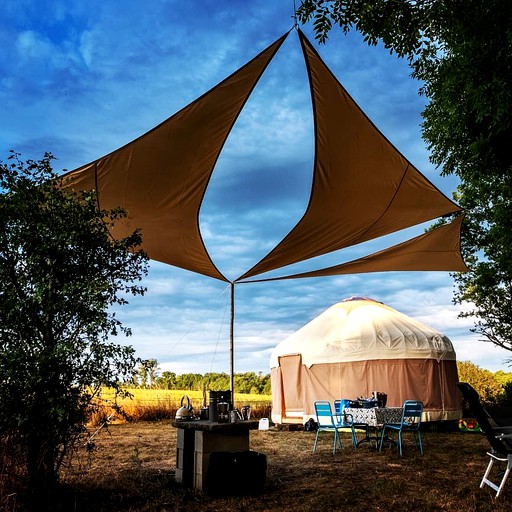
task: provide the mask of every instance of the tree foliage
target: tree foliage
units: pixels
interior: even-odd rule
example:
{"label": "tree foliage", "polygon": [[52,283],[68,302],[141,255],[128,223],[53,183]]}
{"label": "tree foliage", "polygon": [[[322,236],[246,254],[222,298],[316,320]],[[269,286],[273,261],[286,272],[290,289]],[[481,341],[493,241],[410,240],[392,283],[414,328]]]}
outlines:
{"label": "tree foliage", "polygon": [[474,387],[483,403],[491,405],[497,404],[502,400],[504,393],[504,386],[500,381],[491,371],[481,368],[477,365],[469,361],[458,361],[457,366],[459,381],[468,383]]}
{"label": "tree foliage", "polygon": [[[188,373],[177,375],[174,372],[164,371],[161,375],[156,377],[152,386],[157,388],[164,389],[190,390],[201,391],[221,391],[230,389],[230,376],[226,373],[215,373],[213,372],[204,374]],[[236,373],[234,376],[235,393],[254,394],[271,394],[270,381],[270,375],[257,374],[254,372],[247,372],[243,373]]]}
{"label": "tree foliage", "polygon": [[136,372],[133,379],[133,383],[138,386],[143,388],[152,387],[156,385],[158,366],[158,361],[152,357],[151,359],[143,360],[138,364]]}
{"label": "tree foliage", "polygon": [[126,304],[128,294],[142,294],[145,290],[137,283],[146,272],[147,256],[137,248],[141,240],[139,232],[120,240],[113,240],[108,229],[125,214],[120,210],[100,211],[94,193],[75,193],[63,186],[51,167],[52,155],[46,154],[42,160],[22,162],[17,154],[12,154],[7,163],[0,163],[0,411],[0,440],[14,439],[26,455],[26,468],[30,488],[35,492],[51,489],[57,481],[62,456],[83,430],[89,409],[103,385],[122,392],[119,382],[129,378],[137,361],[132,348],[111,343],[110,337],[120,333],[129,334],[112,311],[112,307]]}
{"label": "tree foliage", "polygon": [[509,0],[450,0],[304,0],[298,10],[298,17],[303,23],[313,20],[316,37],[324,43],[332,27],[337,24],[345,32],[356,28],[370,45],[380,42],[392,52],[408,59],[414,76],[423,82],[420,92],[429,100],[423,114],[423,135],[431,152],[431,161],[441,168],[442,174],[454,174],[461,180],[455,197],[466,212],[463,237],[463,255],[473,271],[455,276],[457,288],[454,299],[455,303],[469,303],[471,308],[461,316],[475,317],[475,331],[497,345],[512,351],[512,234],[510,218],[512,203],[512,153],[509,146],[512,138],[512,4]]}
{"label": "tree foliage", "polygon": [[[226,373],[206,373],[205,375],[197,374],[183,374],[176,377],[175,385],[175,389],[186,389],[203,391],[207,390],[220,391],[230,389],[230,376]],[[256,394],[264,394],[268,389],[267,385],[270,381],[270,375],[258,375],[253,372],[247,372],[243,373],[236,373],[234,376],[234,384],[235,392],[239,393]]]}

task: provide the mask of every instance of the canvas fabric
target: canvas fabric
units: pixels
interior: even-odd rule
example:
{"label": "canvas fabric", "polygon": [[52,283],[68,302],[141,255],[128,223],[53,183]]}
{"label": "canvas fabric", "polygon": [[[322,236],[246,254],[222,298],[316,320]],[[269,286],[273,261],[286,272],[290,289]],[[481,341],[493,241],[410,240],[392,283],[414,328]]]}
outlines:
{"label": "canvas fabric", "polygon": [[[460,210],[459,206],[449,199],[430,182],[393,146],[364,113],[328,68],[303,33],[298,31],[307,67],[312,97],[315,128],[315,158],[312,190],[308,207],[303,217],[287,236],[262,260],[239,279],[245,279],[252,276],[360,243]],[[428,259],[428,254],[418,257]]]}
{"label": "canvas fabric", "polygon": [[[209,91],[145,134],[111,153],[64,175],[64,184],[77,190],[97,190],[99,207],[106,209],[122,207],[128,212],[127,218],[117,223],[112,233],[115,238],[123,237],[140,228],[142,234],[142,247],[150,258],[217,279],[228,281],[212,261],[203,241],[199,225],[200,208],[213,170],[231,129],[259,79],[287,36],[286,33],[244,66]],[[263,259],[233,282],[249,278],[281,267],[359,243],[460,210],[458,206],[433,185],[391,144],[362,111],[325,64],[302,32],[297,30],[306,63],[312,98],[315,133],[315,154],[311,195],[305,214],[287,236]],[[410,269],[459,271],[464,268],[458,244],[460,232],[452,231],[432,244],[433,237],[429,235],[430,246],[415,251],[414,256],[395,250],[344,268],[336,267],[320,275],[331,275],[336,273]]]}
{"label": "canvas fabric", "polygon": [[308,367],[321,363],[366,361],[370,359],[382,360],[387,359],[456,359],[455,351],[450,340],[439,331],[415,319],[401,313],[379,302],[367,299],[346,300],[332,306],[277,345],[271,355],[270,368],[278,366],[280,356],[292,354],[301,354],[302,364]]}
{"label": "canvas fabric", "polygon": [[[404,401],[410,399],[419,400],[424,403],[423,421],[458,420],[461,416],[461,399],[456,386],[458,379],[456,360],[412,359],[379,359],[349,362],[338,362],[315,364],[310,367],[300,364],[300,354],[280,357],[280,365],[271,369],[272,397],[272,421],[278,424],[300,424],[314,416],[314,400],[353,399],[370,396],[373,391],[383,392],[387,394],[387,407],[401,407]],[[298,366],[300,371],[294,371]]]}
{"label": "canvas fabric", "polygon": [[345,263],[317,270],[277,277],[258,279],[250,282],[261,282],[288,279],[304,278],[363,273],[390,271],[432,271],[447,270],[465,272],[469,270],[461,255],[460,242],[460,234],[462,227],[463,216],[461,215],[451,222],[428,231],[410,240],[364,257]]}
{"label": "canvas fabric", "polygon": [[140,227],[143,241],[142,246],[151,259],[163,262],[214,278],[227,281],[211,260],[203,241],[199,227],[199,210],[210,178],[227,136],[261,75],[285,39],[286,33],[252,60],[208,92],[144,135],[111,153],[64,176],[64,184],[77,190],[97,190],[99,207],[106,209],[122,206],[128,213],[127,219],[117,223],[112,233],[115,238],[124,237]]}

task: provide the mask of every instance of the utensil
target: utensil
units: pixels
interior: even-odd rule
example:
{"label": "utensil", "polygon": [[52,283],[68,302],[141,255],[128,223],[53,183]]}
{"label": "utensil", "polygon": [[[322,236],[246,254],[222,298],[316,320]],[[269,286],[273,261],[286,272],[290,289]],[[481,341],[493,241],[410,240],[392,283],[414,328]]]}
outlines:
{"label": "utensil", "polygon": [[251,409],[250,405],[247,405],[242,407],[242,419],[245,420],[249,420],[251,415]]}

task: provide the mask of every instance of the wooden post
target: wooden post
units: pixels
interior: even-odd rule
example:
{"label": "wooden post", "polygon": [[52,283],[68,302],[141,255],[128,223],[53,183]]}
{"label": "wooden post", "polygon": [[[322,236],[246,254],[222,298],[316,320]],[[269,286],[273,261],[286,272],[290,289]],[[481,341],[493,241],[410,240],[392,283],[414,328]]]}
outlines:
{"label": "wooden post", "polygon": [[230,285],[231,297],[231,308],[230,331],[230,387],[232,404],[234,405],[234,299],[235,301],[234,289],[235,283],[231,281]]}

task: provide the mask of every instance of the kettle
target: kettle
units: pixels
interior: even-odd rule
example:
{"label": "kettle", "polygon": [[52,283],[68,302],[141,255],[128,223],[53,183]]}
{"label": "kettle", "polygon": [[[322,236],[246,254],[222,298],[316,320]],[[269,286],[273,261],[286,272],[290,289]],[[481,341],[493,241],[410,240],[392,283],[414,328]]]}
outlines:
{"label": "kettle", "polygon": [[[186,395],[184,395],[181,400],[181,406],[176,413],[175,419],[178,420],[184,421],[185,420],[191,420],[194,418],[193,409],[191,405],[189,397]],[[187,400],[187,404],[185,407],[184,402],[185,398]]]}

